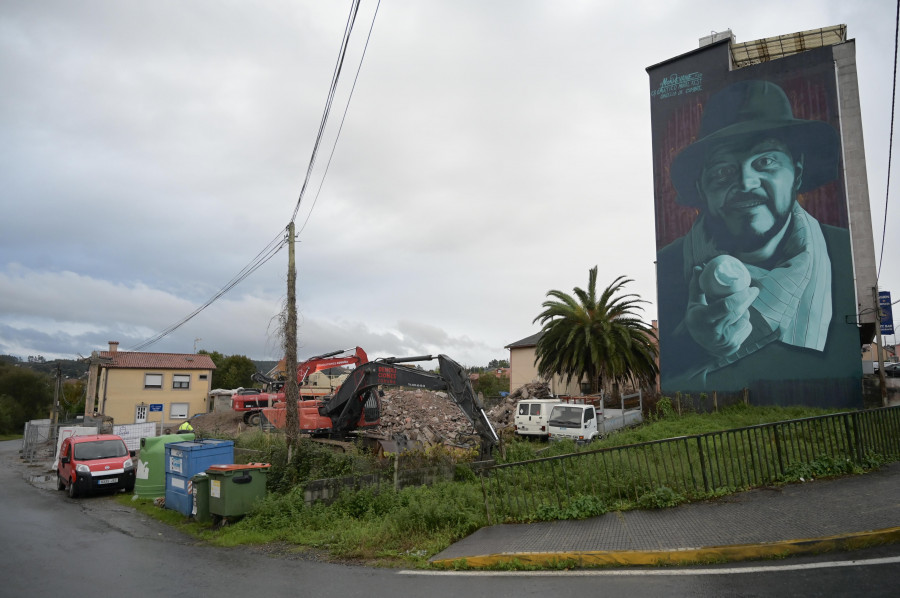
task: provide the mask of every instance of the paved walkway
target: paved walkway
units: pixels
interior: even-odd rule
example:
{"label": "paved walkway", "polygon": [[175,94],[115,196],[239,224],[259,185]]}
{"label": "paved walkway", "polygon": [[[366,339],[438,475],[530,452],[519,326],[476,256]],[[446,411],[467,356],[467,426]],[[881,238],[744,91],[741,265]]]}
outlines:
{"label": "paved walkway", "polygon": [[848,549],[900,541],[900,463],[894,463],[872,473],[841,478],[758,489],[708,501],[661,510],[616,512],[587,520],[495,525],[481,529],[433,557],[432,562],[450,566],[463,560],[471,567],[485,567],[515,560],[524,564],[544,565],[568,561],[583,565],[649,565],[731,561]]}

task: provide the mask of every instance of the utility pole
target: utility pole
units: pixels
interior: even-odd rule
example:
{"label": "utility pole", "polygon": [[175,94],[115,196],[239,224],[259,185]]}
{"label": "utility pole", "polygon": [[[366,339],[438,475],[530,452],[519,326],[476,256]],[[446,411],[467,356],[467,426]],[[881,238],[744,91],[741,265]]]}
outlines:
{"label": "utility pole", "polygon": [[299,389],[297,381],[297,324],[296,291],[295,242],[295,225],[292,220],[288,226],[288,259],[287,294],[286,310],[283,333],[285,354],[285,368],[287,376],[285,387],[286,413],[286,430],[287,458],[289,464],[292,460],[293,451],[299,441],[299,420],[298,411]]}
{"label": "utility pole", "polygon": [[55,380],[53,408],[51,414],[51,433],[55,436],[56,425],[59,420],[59,411],[61,388],[61,366],[57,360],[56,376]]}
{"label": "utility pole", "polygon": [[877,354],[882,405],[884,407],[888,407],[886,380],[884,370],[884,364],[882,344],[881,324],[882,314],[879,302],[878,289],[877,284],[873,289],[877,349]]}

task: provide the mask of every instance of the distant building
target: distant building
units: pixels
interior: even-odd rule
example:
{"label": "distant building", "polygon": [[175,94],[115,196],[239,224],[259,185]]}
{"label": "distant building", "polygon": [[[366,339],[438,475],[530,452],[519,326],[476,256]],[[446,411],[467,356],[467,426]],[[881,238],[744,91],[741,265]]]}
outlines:
{"label": "distant building", "polygon": [[505,346],[510,352],[508,374],[510,381],[510,391],[514,391],[530,383],[541,382],[548,384],[551,393],[555,395],[582,395],[582,388],[579,380],[573,380],[567,384],[561,376],[555,376],[548,380],[539,375],[535,359],[535,351],[537,343],[543,333],[542,331]]}
{"label": "distant building", "polygon": [[168,427],[175,428],[191,416],[208,411],[207,405],[211,387],[212,372],[216,369],[210,356],[201,354],[150,353],[118,351],[118,341],[109,341],[109,351],[93,352],[88,382],[88,393],[85,410],[86,414],[97,413],[110,417],[118,424],[159,422],[162,428]]}

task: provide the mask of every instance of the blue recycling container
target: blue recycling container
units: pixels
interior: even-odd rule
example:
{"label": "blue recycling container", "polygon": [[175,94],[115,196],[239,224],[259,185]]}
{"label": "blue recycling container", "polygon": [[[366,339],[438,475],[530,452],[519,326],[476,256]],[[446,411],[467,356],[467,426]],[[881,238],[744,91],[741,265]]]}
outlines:
{"label": "blue recycling container", "polygon": [[204,439],[166,444],[166,476],[165,507],[179,512],[186,516],[190,516],[193,508],[193,500],[191,482],[193,476],[204,471],[213,465],[234,463],[234,442],[229,440]]}

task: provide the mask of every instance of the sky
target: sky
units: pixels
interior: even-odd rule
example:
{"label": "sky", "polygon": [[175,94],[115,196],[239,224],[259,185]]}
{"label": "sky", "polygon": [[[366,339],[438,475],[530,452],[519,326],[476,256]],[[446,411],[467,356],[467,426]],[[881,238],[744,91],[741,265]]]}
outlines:
{"label": "sky", "polygon": [[[884,252],[879,288],[900,296],[898,200],[887,201],[896,5],[885,0],[710,1],[504,0],[363,0],[316,159],[297,214],[298,357],[359,346],[372,357],[442,354],[470,367],[509,357],[507,345],[533,334],[548,291],[587,287],[589,269],[598,266],[598,288],[626,276],[625,291],[646,300],[641,316],[648,322],[656,317],[655,245],[648,67],[697,48],[699,38],[731,28],[737,43],[844,23],[856,49],[876,258]],[[351,2],[308,0],[158,0],[153,2],[4,0],[0,8],[0,354],[77,359],[118,340],[121,351],[132,349],[186,318],[220,291],[272,241],[281,237],[294,212],[311,161]],[[144,351],[186,353],[201,349],[262,360],[282,357],[278,316],[286,300],[286,247],[210,306]]]}

